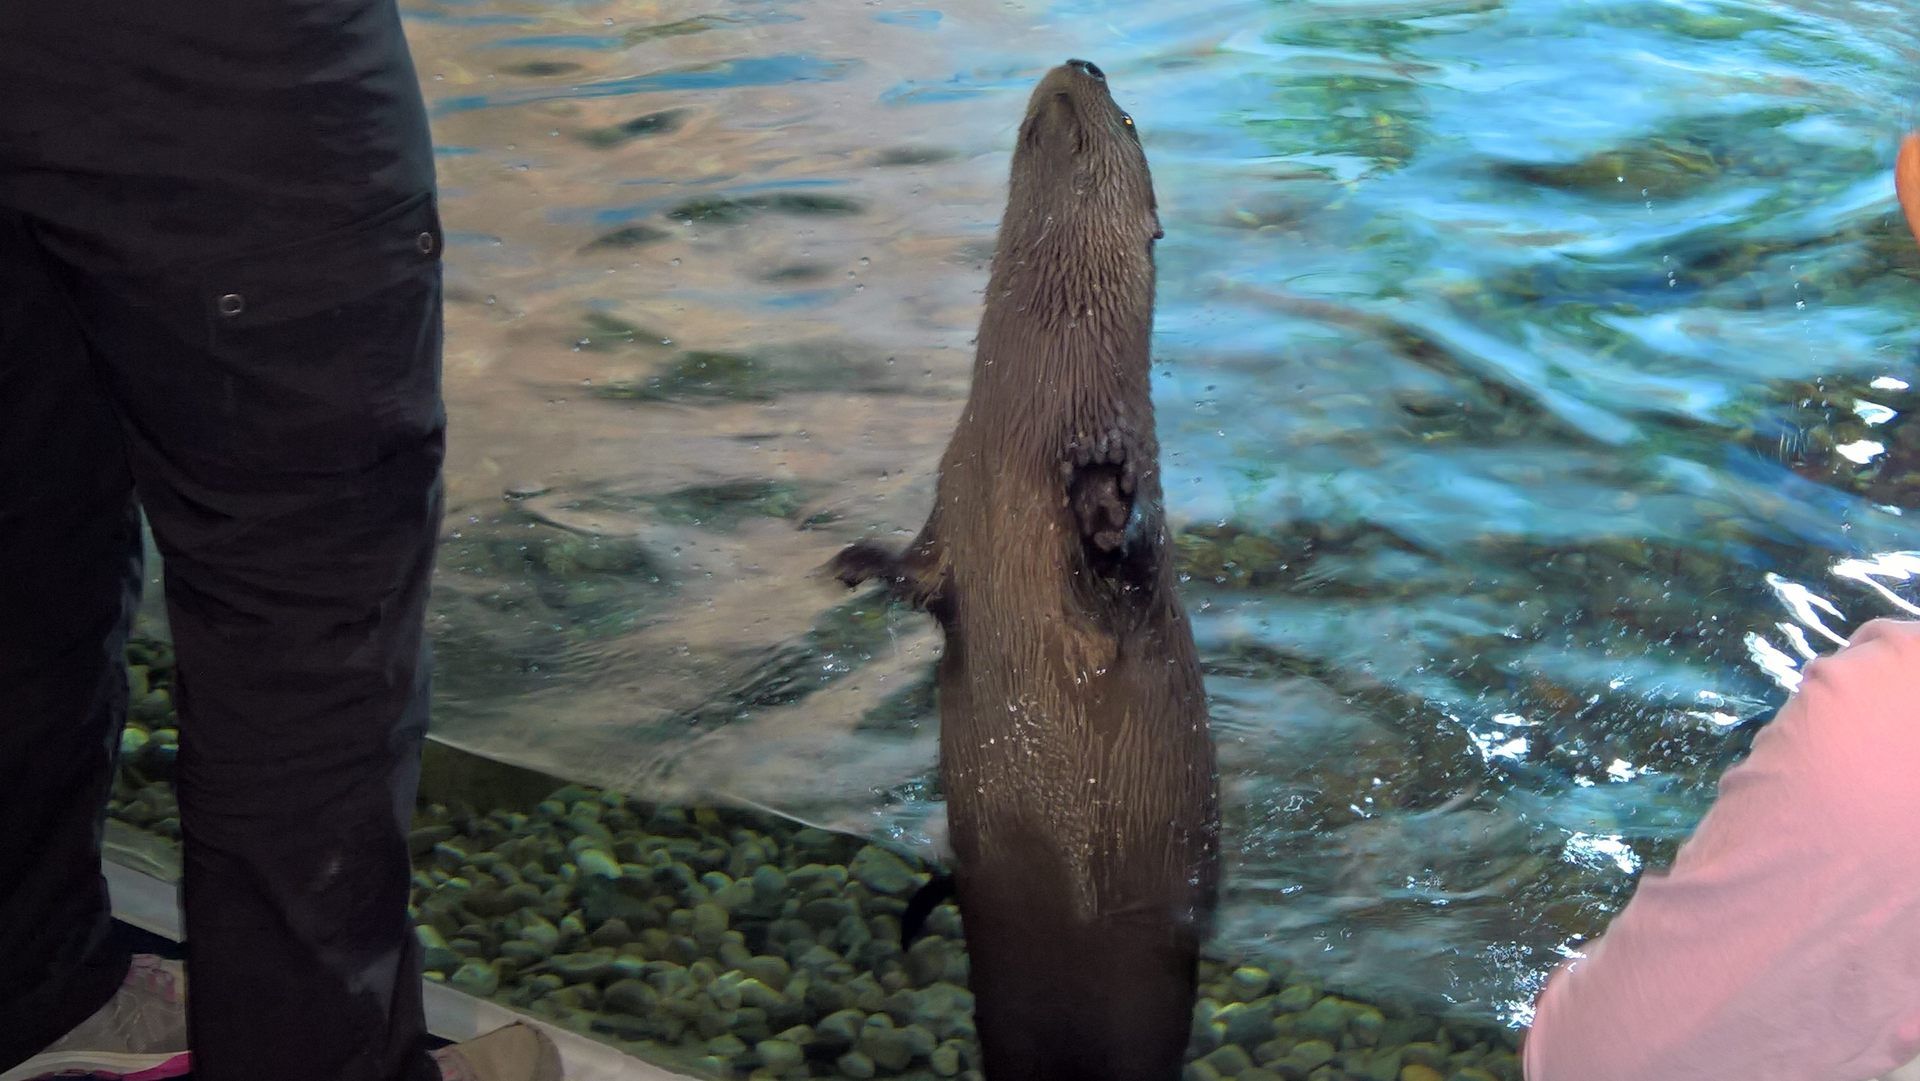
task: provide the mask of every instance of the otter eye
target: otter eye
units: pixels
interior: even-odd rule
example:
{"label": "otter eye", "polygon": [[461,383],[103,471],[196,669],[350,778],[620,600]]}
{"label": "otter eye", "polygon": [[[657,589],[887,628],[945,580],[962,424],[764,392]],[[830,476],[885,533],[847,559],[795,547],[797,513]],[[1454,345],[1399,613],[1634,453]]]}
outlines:
{"label": "otter eye", "polygon": [[1139,133],[1134,120],[1131,115],[1123,112],[1121,115],[1121,120],[1129,135],[1133,137],[1136,141],[1139,139]]}

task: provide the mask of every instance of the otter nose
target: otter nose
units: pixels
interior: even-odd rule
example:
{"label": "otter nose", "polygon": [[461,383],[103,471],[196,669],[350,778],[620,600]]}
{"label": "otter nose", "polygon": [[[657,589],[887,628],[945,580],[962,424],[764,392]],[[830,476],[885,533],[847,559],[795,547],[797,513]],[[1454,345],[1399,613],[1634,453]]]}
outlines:
{"label": "otter nose", "polygon": [[1100,68],[1091,62],[1079,59],[1071,59],[1066,62],[1068,67],[1076,69],[1097,80],[1104,81],[1104,74]]}

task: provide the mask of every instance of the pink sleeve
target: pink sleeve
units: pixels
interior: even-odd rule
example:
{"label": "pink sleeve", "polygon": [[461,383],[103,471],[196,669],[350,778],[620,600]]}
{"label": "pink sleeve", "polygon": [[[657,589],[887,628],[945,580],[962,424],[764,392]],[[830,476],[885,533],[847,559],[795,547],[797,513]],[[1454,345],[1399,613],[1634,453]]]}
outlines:
{"label": "pink sleeve", "polygon": [[1644,875],[1632,899],[1585,957],[1566,962],[1543,989],[1523,1051],[1526,1081],[1866,1081],[1920,1056],[1920,705],[1920,623],[1877,620],[1862,627],[1845,649],[1808,666],[1803,685],[1755,740],[1750,755],[1724,775],[1716,801],[1664,875]]}

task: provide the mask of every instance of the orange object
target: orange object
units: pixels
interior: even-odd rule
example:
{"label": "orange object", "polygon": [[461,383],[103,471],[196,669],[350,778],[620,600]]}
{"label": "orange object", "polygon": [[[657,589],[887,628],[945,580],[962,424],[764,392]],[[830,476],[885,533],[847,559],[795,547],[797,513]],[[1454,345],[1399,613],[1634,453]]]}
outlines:
{"label": "orange object", "polygon": [[1895,166],[1895,183],[1897,195],[1910,230],[1916,241],[1920,244],[1920,130],[1908,134],[1901,144]]}

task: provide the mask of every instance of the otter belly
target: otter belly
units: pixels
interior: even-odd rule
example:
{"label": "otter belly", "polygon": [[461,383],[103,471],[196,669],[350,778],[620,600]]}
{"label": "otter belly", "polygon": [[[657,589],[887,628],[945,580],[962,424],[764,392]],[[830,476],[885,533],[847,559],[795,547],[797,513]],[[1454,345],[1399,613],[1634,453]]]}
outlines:
{"label": "otter belly", "polygon": [[1197,661],[1156,634],[1123,646],[1112,670],[1075,680],[1019,666],[1062,651],[1003,632],[988,651],[956,649],[941,674],[943,771],[978,1031],[988,1080],[1172,1081],[1179,1077],[1190,1030],[1198,955],[1213,904],[1214,820],[1212,747],[1206,732]]}

